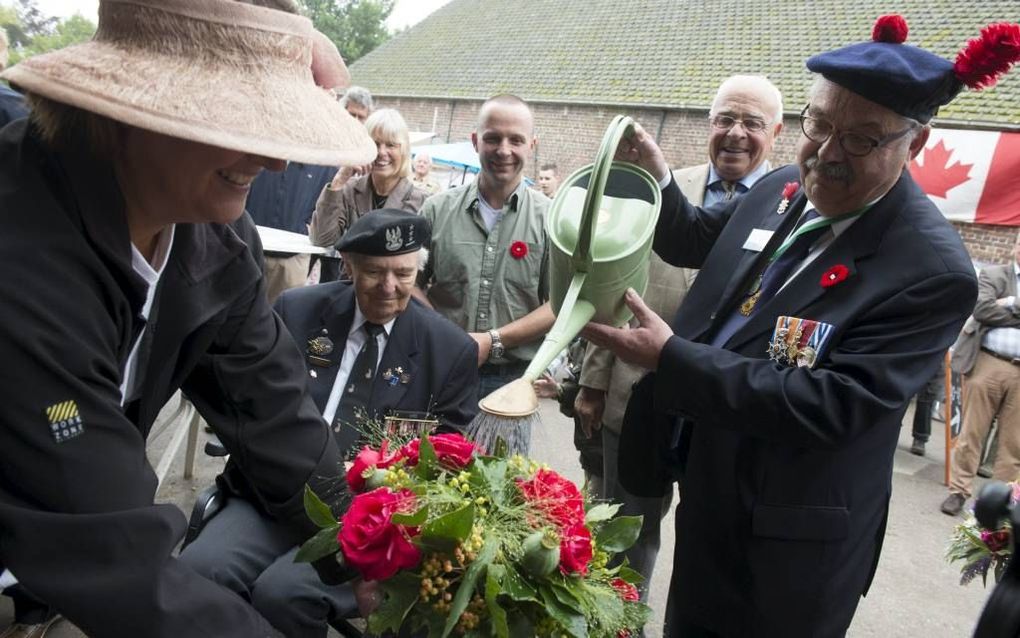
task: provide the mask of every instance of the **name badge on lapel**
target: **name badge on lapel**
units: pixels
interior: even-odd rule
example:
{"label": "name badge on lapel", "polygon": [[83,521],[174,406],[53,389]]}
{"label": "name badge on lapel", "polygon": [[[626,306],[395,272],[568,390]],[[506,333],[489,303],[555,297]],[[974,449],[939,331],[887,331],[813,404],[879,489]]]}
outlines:
{"label": "name badge on lapel", "polygon": [[814,368],[820,353],[826,345],[833,331],[833,326],[823,322],[786,316],[779,316],[767,350],[769,358],[778,363],[792,366]]}
{"label": "name badge on lapel", "polygon": [[742,248],[754,252],[761,252],[773,235],[775,231],[755,228],[750,232]]}

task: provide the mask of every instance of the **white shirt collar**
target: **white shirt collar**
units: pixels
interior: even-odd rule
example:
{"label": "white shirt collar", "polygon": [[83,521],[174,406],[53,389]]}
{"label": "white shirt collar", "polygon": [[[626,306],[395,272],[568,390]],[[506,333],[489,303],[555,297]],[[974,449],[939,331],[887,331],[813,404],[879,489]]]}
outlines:
{"label": "white shirt collar", "polygon": [[[360,309],[357,299],[355,299],[355,314],[349,333],[352,334],[356,331],[361,328],[363,324],[367,322],[367,320]],[[396,317],[383,324],[384,331],[387,338],[390,336]]]}
{"label": "white shirt collar", "polygon": [[[763,176],[771,170],[770,163],[766,160],[761,163],[757,168],[740,179],[736,181],[748,190]],[[713,184],[722,180],[711,163],[709,163],[709,174],[707,179],[706,186],[710,186]]]}

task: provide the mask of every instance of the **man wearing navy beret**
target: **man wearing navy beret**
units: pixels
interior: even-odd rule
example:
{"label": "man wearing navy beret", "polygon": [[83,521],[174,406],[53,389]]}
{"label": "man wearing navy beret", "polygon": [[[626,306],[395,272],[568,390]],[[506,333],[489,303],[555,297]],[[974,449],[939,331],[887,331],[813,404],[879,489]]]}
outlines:
{"label": "man wearing navy beret", "polygon": [[[369,419],[379,423],[388,416],[398,421],[435,420],[442,430],[463,430],[477,412],[477,344],[462,329],[410,297],[417,275],[427,260],[431,226],[426,218],[400,210],[384,209],[368,212],[350,227],[337,245],[352,283],[342,281],[288,290],[276,302],[275,309],[304,352],[310,394],[325,420],[331,425],[342,455],[356,451],[359,430]],[[326,637],[328,620],[354,611],[354,597],[350,586],[325,586],[309,563],[294,563],[295,541],[241,500],[232,498],[181,556],[194,568],[245,596],[285,636]]]}
{"label": "man wearing navy beret", "polygon": [[957,234],[904,169],[926,144],[930,119],[964,87],[984,87],[1020,57],[1020,25],[992,25],[960,54],[955,64],[905,42],[907,27],[900,16],[885,16],[878,21],[872,41],[813,56],[806,64],[817,76],[802,114],[797,166],[783,167],[760,179],[740,201],[705,209],[691,206],[683,197],[652,137],[640,129],[620,145],[620,157],[640,164],[662,181],[663,202],[653,247],[670,264],[702,269],[670,327],[649,310],[633,291],[627,299],[642,327],[626,331],[593,325],[584,331],[589,339],[652,371],[635,388],[621,434],[620,481],[627,489],[648,490],[649,478],[682,474],[684,489],[676,516],[676,548],[665,630],[668,636],[743,636],[824,637],[844,635],[874,575],[886,524],[894,452],[906,404],[934,372],[974,304],[977,288],[970,260]]}

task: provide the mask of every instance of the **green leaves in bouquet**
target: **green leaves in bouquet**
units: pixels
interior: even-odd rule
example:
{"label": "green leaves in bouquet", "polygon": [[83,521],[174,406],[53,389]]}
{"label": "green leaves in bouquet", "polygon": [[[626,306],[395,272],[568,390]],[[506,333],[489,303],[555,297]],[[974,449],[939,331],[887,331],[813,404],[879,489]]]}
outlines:
{"label": "green leaves in bouquet", "polygon": [[421,578],[410,572],[399,572],[389,580],[379,582],[384,595],[383,601],[379,606],[367,619],[369,633],[380,634],[387,631],[398,633],[401,628],[407,615],[418,599],[421,585]]}
{"label": "green leaves in bouquet", "polygon": [[547,614],[554,620],[571,636],[578,638],[587,638],[588,632],[587,621],[583,615],[562,602],[551,586],[543,585],[539,590]]}
{"label": "green leaves in bouquet", "polygon": [[591,525],[609,520],[616,515],[621,507],[620,504],[601,503],[593,506],[586,512],[585,519],[585,524]]}
{"label": "green leaves in bouquet", "polygon": [[301,563],[305,562],[310,563],[330,555],[339,553],[339,546],[338,535],[340,528],[340,524],[334,524],[333,527],[322,529],[310,539],[302,544],[294,558],[294,562]]}
{"label": "green leaves in bouquet", "polygon": [[418,465],[415,468],[415,472],[418,477],[422,479],[429,479],[434,478],[440,468],[438,456],[436,455],[434,447],[427,436],[422,436],[420,440]]}
{"label": "green leaves in bouquet", "polygon": [[476,457],[471,469],[470,484],[480,493],[488,494],[494,504],[501,506],[505,504],[506,500],[505,485],[507,469],[507,462],[505,458],[491,457]]}
{"label": "green leaves in bouquet", "polygon": [[330,508],[318,496],[307,484],[304,486],[303,499],[304,509],[310,520],[319,527],[324,529],[332,527],[338,524],[337,520]]}
{"label": "green leaves in bouquet", "polygon": [[498,601],[498,597],[501,592],[501,587],[500,580],[497,576],[498,572],[497,567],[503,567],[498,565],[490,565],[486,573],[485,596],[486,607],[489,613],[492,630],[492,634],[498,638],[509,638],[509,628],[507,614]]}
{"label": "green leaves in bouquet", "polygon": [[493,565],[489,568],[499,579],[502,585],[504,594],[508,596],[513,600],[519,602],[539,602],[538,593],[514,567],[499,565]]}
{"label": "green leaves in bouquet", "polygon": [[495,557],[499,541],[493,538],[488,538],[474,560],[468,566],[453,598],[446,622],[442,634],[442,638],[447,638],[455,628],[462,614],[466,610],[475,591],[479,578],[487,569]]}
{"label": "green leaves in bouquet", "polygon": [[295,557],[295,562],[313,562],[329,555],[336,554],[339,550],[338,534],[340,529],[340,524],[333,515],[329,507],[306,485],[304,489],[303,500],[305,511],[311,521],[322,529],[301,546]]}
{"label": "green leaves in bouquet", "polygon": [[475,518],[475,509],[473,505],[469,505],[436,518],[422,527],[420,537],[422,544],[441,551],[451,550],[457,542],[466,540],[471,534]]}
{"label": "green leaves in bouquet", "polygon": [[637,585],[644,582],[645,578],[641,573],[626,565],[621,565],[616,572],[620,578],[629,583]]}
{"label": "green leaves in bouquet", "polygon": [[629,549],[636,541],[640,532],[643,516],[622,516],[613,519],[597,527],[594,534],[597,547],[603,551],[614,553],[618,553]]}

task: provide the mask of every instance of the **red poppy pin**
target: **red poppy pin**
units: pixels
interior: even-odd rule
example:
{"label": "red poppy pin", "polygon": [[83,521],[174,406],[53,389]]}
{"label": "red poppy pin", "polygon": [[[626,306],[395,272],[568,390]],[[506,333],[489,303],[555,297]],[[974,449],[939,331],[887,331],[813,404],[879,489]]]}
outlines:
{"label": "red poppy pin", "polygon": [[509,248],[510,255],[515,259],[519,260],[524,258],[528,253],[528,245],[522,241],[514,241]]}
{"label": "red poppy pin", "polygon": [[837,264],[825,271],[822,276],[819,283],[824,288],[829,288],[847,279],[849,273],[849,269],[845,265]]}
{"label": "red poppy pin", "polygon": [[782,199],[776,212],[781,215],[785,213],[790,201],[799,189],[799,182],[787,182],[784,186],[782,193]]}

